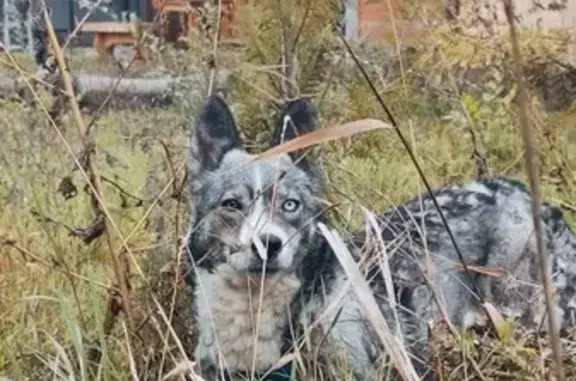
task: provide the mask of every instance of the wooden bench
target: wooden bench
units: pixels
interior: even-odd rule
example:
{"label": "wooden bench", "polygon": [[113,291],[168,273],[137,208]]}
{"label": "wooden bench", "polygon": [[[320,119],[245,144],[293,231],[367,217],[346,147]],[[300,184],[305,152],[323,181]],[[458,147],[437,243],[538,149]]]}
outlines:
{"label": "wooden bench", "polygon": [[[93,33],[94,35],[94,40],[93,44],[96,51],[100,54],[111,54],[113,49],[117,45],[130,45],[136,47],[136,52],[139,58],[146,60],[146,54],[143,54],[143,50],[142,47],[138,46],[138,37],[140,33],[136,25],[132,23],[112,22],[85,22],[80,28],[80,32]],[[152,23],[140,23],[140,29],[144,29],[150,26]]]}

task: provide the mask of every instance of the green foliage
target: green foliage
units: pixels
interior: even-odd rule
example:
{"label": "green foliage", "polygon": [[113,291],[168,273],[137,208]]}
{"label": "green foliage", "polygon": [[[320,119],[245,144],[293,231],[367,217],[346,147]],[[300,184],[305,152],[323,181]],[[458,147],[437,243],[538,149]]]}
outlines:
{"label": "green foliage", "polygon": [[278,2],[273,0],[247,1],[240,11],[241,33],[245,46],[238,58],[241,63],[241,68],[235,68],[236,76],[231,92],[231,97],[238,105],[237,109],[243,134],[248,143],[258,146],[268,139],[267,133],[276,121],[276,112],[283,101],[298,95],[315,96],[321,91],[323,81],[332,58],[331,49],[334,44],[334,37],[330,23],[336,21],[339,11],[339,2],[334,0],[316,0],[312,2],[293,0]]}

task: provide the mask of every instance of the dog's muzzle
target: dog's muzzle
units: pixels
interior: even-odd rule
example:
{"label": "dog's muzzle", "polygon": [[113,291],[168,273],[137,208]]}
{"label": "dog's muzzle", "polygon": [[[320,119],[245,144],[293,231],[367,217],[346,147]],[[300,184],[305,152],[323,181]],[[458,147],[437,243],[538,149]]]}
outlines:
{"label": "dog's muzzle", "polygon": [[266,235],[259,236],[262,246],[253,241],[251,249],[252,256],[248,270],[251,273],[260,273],[264,271],[267,273],[274,273],[280,270],[277,260],[283,248],[283,243],[280,238],[270,234]]}

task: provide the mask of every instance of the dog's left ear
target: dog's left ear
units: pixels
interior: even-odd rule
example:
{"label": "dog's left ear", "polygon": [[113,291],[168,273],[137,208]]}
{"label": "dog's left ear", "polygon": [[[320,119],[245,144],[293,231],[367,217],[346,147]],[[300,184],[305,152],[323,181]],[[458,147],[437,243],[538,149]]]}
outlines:
{"label": "dog's left ear", "polygon": [[[313,131],[317,129],[317,120],[316,111],[309,98],[304,97],[291,101],[287,103],[277,122],[277,126],[272,136],[271,147],[284,143],[297,137]],[[294,162],[305,169],[310,169],[311,167],[309,160],[313,160],[313,158],[306,158],[302,157],[306,150],[299,150],[289,154]]]}
{"label": "dog's left ear", "polygon": [[188,168],[189,182],[194,191],[202,174],[206,171],[212,171],[218,168],[225,154],[231,150],[241,146],[241,141],[237,127],[232,114],[226,103],[219,96],[213,95],[207,98],[195,120],[195,125],[191,135],[188,162]]}

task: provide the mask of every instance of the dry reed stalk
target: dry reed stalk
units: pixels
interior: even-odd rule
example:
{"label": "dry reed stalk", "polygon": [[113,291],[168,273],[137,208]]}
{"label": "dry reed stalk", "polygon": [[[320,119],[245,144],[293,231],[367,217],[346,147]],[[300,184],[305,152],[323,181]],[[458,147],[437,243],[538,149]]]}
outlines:
{"label": "dry reed stalk", "polygon": [[565,381],[565,375],[562,363],[562,346],[558,332],[558,324],[553,301],[553,291],[550,276],[550,265],[544,249],[542,230],[542,224],[539,214],[541,199],[539,184],[539,173],[536,161],[536,144],[532,136],[528,108],[527,91],[523,73],[523,65],[515,23],[513,0],[503,0],[504,8],[510,31],[510,35],[516,80],[518,84],[518,94],[520,129],[525,148],[524,156],[526,170],[532,195],[532,211],[537,244],[537,255],[539,263],[540,275],[542,279],[547,312],[547,319],[553,357],[556,364],[556,370],[558,381]]}
{"label": "dry reed stalk", "polygon": [[[86,134],[87,129],[84,123],[80,109],[74,93],[72,78],[67,68],[63,52],[60,46],[49,15],[44,3],[43,12],[48,34],[48,38],[53,51],[67,95],[72,109],[75,122],[84,144],[84,149],[90,149],[95,150],[95,145],[89,148],[89,138]],[[131,327],[130,311],[127,307],[128,293],[127,274],[124,273],[119,256],[115,255],[106,217],[102,222],[104,225],[104,233],[107,238],[111,258],[115,275],[123,303],[123,309],[128,326]],[[98,212],[101,212],[101,206],[105,206],[103,188],[98,169],[92,160],[87,160],[94,194],[93,196],[98,200],[94,203],[98,206]]]}
{"label": "dry reed stalk", "polygon": [[222,1],[218,0],[217,9],[217,16],[216,23],[213,40],[212,55],[211,59],[212,59],[214,63],[213,67],[211,67],[209,80],[208,87],[208,95],[212,95],[214,88],[214,84],[216,76],[217,66],[217,62],[218,44],[221,25],[222,7]]}
{"label": "dry reed stalk", "polygon": [[392,127],[387,123],[377,119],[362,119],[331,127],[320,128],[312,132],[304,134],[272,148],[271,148],[255,157],[252,161],[263,160],[286,153],[302,150],[311,146],[330,141],[343,138],[350,137],[357,134],[362,134],[373,130],[384,129],[391,129]]}

